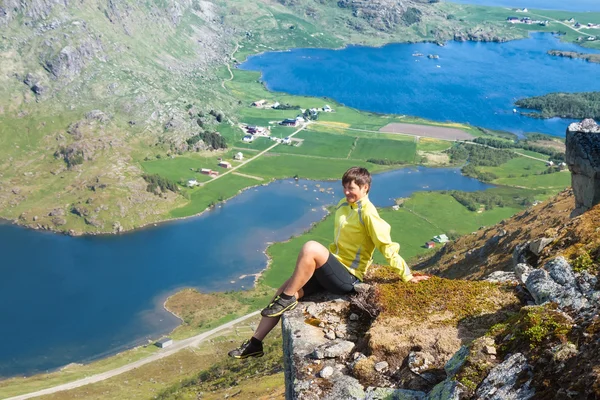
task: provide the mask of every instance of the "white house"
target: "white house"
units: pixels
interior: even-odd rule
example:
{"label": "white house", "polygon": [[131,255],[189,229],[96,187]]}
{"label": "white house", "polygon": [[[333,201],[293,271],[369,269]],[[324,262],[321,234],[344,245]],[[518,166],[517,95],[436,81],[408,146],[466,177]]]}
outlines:
{"label": "white house", "polygon": [[281,104],[278,102],[274,102],[276,103],[273,103],[271,107],[275,109],[276,108]]}
{"label": "white house", "polygon": [[187,183],[188,187],[193,187],[199,185],[199,183],[194,179],[190,180],[189,179]]}
{"label": "white house", "polygon": [[239,152],[235,154],[234,157],[235,160],[243,160],[243,153],[241,152]]}
{"label": "white house", "polygon": [[548,161],[546,165],[549,166],[554,166],[554,162],[552,161]]}
{"label": "white house", "polygon": [[333,111],[331,107],[330,106],[326,104],[323,108],[323,111],[326,112],[331,112]]}
{"label": "white house", "polygon": [[435,242],[442,243],[448,242],[449,239],[448,238],[445,234],[441,234],[439,235],[434,237],[433,239]]}
{"label": "white house", "polygon": [[172,345],[173,344],[173,340],[171,338],[165,337],[166,338],[162,338],[156,342],[155,343],[156,346],[162,348],[164,348]]}
{"label": "white house", "polygon": [[287,137],[283,139],[282,143],[285,144],[291,144],[291,139],[288,137]]}
{"label": "white house", "polygon": [[248,143],[249,143],[253,142],[254,138],[254,136],[248,135],[247,135],[243,137],[242,141]]}

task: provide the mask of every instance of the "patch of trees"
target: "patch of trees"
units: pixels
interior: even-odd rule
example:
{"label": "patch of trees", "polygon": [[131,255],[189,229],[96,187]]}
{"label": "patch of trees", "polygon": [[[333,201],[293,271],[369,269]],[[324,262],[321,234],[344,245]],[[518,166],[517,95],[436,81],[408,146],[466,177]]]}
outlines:
{"label": "patch of trees", "polygon": [[78,150],[71,147],[60,146],[60,148],[54,153],[54,157],[58,159],[58,158],[62,158],[65,162],[69,169],[84,162],[85,158],[82,150]]}
{"label": "patch of trees", "polygon": [[461,171],[464,175],[477,179],[484,182],[490,182],[498,178],[498,176],[491,172],[485,172],[477,170],[473,164],[468,164],[462,168]]}
{"label": "patch of trees", "polygon": [[[528,141],[538,140],[536,134],[533,134],[528,137],[528,140],[513,141],[509,141],[491,138],[476,138],[472,142],[499,149],[516,148],[535,152],[547,155],[555,162],[562,162],[565,158],[565,154],[554,149],[533,144]],[[546,140],[548,138],[538,134]]]}
{"label": "patch of trees", "polygon": [[422,13],[419,9],[413,7],[409,7],[402,15],[402,19],[404,23],[408,26],[412,25],[421,21],[421,17]]}
{"label": "patch of trees", "polygon": [[288,103],[284,103],[286,104],[279,104],[275,107],[273,107],[273,109],[282,110],[299,110],[300,108],[300,106],[296,105],[292,105]]}
{"label": "patch of trees", "polygon": [[220,123],[224,120],[224,114],[220,111],[211,110],[209,113],[210,115],[214,116],[217,122]]}
{"label": "patch of trees", "polygon": [[141,177],[148,183],[147,187],[147,191],[153,193],[157,193],[157,187],[163,192],[169,190],[176,193],[179,189],[175,182],[167,178],[162,177],[157,174],[145,174]]}
{"label": "patch of trees", "polygon": [[384,159],[380,159],[370,158],[366,161],[374,164],[383,165],[397,165],[404,164],[404,162],[403,161]]}
{"label": "patch of trees", "polygon": [[585,118],[589,118],[600,119],[600,92],[584,92],[580,93],[553,93],[542,96],[537,96],[518,100],[515,104],[519,107],[529,109],[539,110],[541,113],[526,113],[527,116],[538,118],[547,118],[556,117],[580,119]]}
{"label": "patch of trees", "polygon": [[194,145],[201,140],[208,146],[215,150],[220,149],[227,149],[227,144],[224,137],[223,137],[217,132],[202,132],[189,138],[186,141],[189,146],[193,146]]}
{"label": "patch of trees", "polygon": [[487,211],[497,206],[503,208],[506,204],[505,200],[499,195],[486,191],[471,192],[453,191],[449,191],[448,193],[464,206],[471,211],[478,211],[481,205],[483,205]]}
{"label": "patch of trees", "polygon": [[498,166],[517,156],[513,152],[506,150],[466,144],[465,143],[461,143],[445,151],[449,154],[450,158],[453,163],[459,163],[468,161],[470,166]]}

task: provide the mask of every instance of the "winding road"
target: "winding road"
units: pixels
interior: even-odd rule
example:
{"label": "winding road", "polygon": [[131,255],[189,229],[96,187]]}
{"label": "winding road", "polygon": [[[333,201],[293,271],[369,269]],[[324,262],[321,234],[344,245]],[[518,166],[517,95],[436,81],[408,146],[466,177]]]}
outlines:
{"label": "winding road", "polygon": [[64,384],[59,385],[34,392],[8,398],[3,400],[23,400],[76,388],[108,379],[155,361],[171,355],[187,347],[196,346],[216,333],[229,328],[259,314],[259,310],[236,319],[204,333],[176,342],[166,349],[148,357],[105,372]]}

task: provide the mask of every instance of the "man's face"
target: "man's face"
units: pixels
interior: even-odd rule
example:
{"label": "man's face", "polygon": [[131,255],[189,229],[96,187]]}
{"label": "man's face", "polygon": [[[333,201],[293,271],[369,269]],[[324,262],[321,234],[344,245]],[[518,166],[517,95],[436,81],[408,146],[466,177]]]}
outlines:
{"label": "man's face", "polygon": [[353,181],[348,184],[344,185],[344,192],[346,199],[349,203],[354,203],[358,201],[364,197],[368,193],[369,187],[368,183],[362,186],[358,185]]}

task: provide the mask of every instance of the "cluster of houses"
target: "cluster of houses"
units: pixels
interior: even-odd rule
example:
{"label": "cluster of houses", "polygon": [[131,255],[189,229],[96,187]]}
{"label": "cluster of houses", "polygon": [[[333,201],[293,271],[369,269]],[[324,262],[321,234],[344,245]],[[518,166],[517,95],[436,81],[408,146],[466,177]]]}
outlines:
{"label": "cluster of houses", "polygon": [[449,239],[446,234],[442,234],[435,236],[432,241],[430,241],[426,242],[425,247],[428,248],[434,248],[437,242],[438,243],[442,244],[449,241]]}
{"label": "cluster of houses", "polygon": [[[201,168],[198,172],[203,174],[208,175],[213,178],[218,176],[220,172],[207,168]],[[219,160],[218,166],[222,168],[229,169],[233,167],[230,162],[220,159]],[[187,183],[187,187],[193,187],[198,186],[201,184],[195,179],[190,179]],[[233,156],[234,160],[243,161],[243,152],[238,152]]]}
{"label": "cluster of houses", "polygon": [[556,167],[562,170],[567,168],[567,164],[565,162],[555,163],[551,160],[546,163],[546,166],[551,167]]}
{"label": "cluster of houses", "polygon": [[254,141],[256,137],[262,136],[267,138],[270,134],[270,129],[266,127],[257,126],[253,125],[247,125],[245,128],[247,135],[244,136],[242,140],[243,142],[250,143]]}
{"label": "cluster of houses", "polygon": [[[507,17],[507,22],[510,23],[514,24],[518,23],[529,24],[538,24],[541,26],[548,26],[550,21],[546,20],[534,20],[529,17],[525,17],[521,18],[513,16],[509,16],[511,17]],[[520,11],[523,12],[528,12],[526,11]]]}

